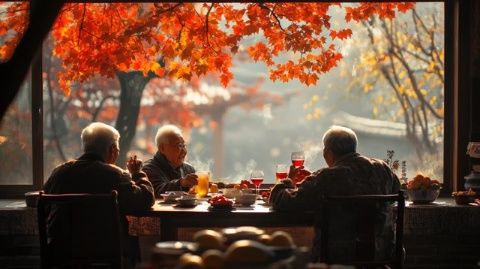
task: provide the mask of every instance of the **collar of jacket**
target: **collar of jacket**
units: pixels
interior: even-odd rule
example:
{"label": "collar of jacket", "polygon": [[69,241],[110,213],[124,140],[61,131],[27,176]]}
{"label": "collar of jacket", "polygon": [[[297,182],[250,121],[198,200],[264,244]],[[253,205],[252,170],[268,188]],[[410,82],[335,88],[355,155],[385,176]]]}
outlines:
{"label": "collar of jacket", "polygon": [[167,171],[169,171],[173,170],[174,171],[179,172],[183,164],[176,168],[174,168],[170,165],[168,161],[164,155],[158,151],[157,151],[155,155],[154,154],[154,159],[162,169],[162,170]]}
{"label": "collar of jacket", "polygon": [[358,157],[360,156],[360,154],[356,152],[352,152],[354,153],[348,153],[340,157],[335,161],[334,166],[336,166],[344,162],[348,162],[348,161]]}
{"label": "collar of jacket", "polygon": [[98,161],[105,162],[105,161],[102,157],[97,154],[93,153],[85,153],[79,157],[78,160],[85,160]]}

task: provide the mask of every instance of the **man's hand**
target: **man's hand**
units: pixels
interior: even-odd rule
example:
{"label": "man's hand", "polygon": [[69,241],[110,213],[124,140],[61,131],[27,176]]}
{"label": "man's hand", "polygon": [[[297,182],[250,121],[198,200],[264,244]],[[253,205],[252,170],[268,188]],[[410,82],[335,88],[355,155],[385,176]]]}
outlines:
{"label": "man's hand", "polygon": [[197,185],[197,175],[193,173],[189,174],[188,173],[185,177],[180,179],[180,184],[181,186],[186,188],[190,188],[195,185]]}
{"label": "man's hand", "polygon": [[130,173],[133,174],[140,172],[141,168],[142,170],[143,163],[139,158],[138,160],[136,155],[135,154],[132,158],[131,156],[127,162],[127,167]]}
{"label": "man's hand", "polygon": [[288,178],[281,181],[281,183],[285,186],[283,187],[290,188],[294,188],[296,187],[294,181],[291,179]]}
{"label": "man's hand", "polygon": [[291,164],[288,176],[294,183],[298,183],[304,180],[304,178],[312,174],[311,173],[311,172],[305,169],[304,170],[304,166],[301,166],[297,168]]}

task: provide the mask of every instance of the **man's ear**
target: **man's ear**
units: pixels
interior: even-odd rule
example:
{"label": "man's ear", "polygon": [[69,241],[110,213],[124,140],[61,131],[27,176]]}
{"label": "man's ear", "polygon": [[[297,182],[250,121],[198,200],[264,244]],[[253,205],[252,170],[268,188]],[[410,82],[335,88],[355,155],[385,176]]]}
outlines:
{"label": "man's ear", "polygon": [[161,143],[163,144],[159,144],[158,146],[158,150],[160,153],[164,153],[165,148],[165,144]]}

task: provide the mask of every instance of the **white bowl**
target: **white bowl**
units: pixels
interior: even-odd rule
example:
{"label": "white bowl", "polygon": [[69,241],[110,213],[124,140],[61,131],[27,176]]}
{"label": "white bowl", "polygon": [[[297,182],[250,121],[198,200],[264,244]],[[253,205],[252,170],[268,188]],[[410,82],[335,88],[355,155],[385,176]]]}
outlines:
{"label": "white bowl", "polygon": [[197,199],[193,197],[189,196],[183,196],[181,197],[176,199],[176,200],[180,206],[194,206],[196,203]]}
{"label": "white bowl", "polygon": [[239,190],[235,188],[225,188],[224,190],[223,188],[223,193],[225,197],[231,199],[236,198],[236,196],[240,194],[240,190]]}
{"label": "white bowl", "polygon": [[249,206],[254,204],[257,198],[257,195],[253,193],[242,193],[236,196],[236,202],[240,204],[245,206]]}
{"label": "white bowl", "polygon": [[181,191],[168,191],[159,195],[164,199],[164,202],[169,203],[174,203],[176,200],[178,198],[185,194],[185,192]]}

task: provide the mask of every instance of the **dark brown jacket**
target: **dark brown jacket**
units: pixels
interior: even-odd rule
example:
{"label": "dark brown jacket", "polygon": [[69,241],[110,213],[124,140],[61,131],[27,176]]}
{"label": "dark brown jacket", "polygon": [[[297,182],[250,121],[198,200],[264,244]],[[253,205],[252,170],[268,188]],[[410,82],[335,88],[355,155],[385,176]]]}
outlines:
{"label": "dark brown jacket", "polygon": [[[129,241],[128,230],[128,224],[125,215],[131,213],[150,209],[154,202],[153,188],[145,173],[139,172],[132,175],[128,172],[122,169],[117,166],[105,163],[100,156],[92,154],[85,154],[76,160],[70,161],[56,167],[45,184],[43,189],[45,193],[50,194],[85,193],[97,194],[108,193],[115,189],[118,193],[119,210],[120,210],[126,255],[133,255],[131,247],[125,242]],[[62,229],[62,221],[67,220],[59,214],[54,213],[48,224],[48,231],[51,245],[55,246],[55,241],[64,240],[63,238],[56,239],[55,235],[57,230]],[[63,249],[54,247],[58,251]]]}
{"label": "dark brown jacket", "polygon": [[[322,169],[315,172],[304,181],[297,190],[289,189],[283,184],[277,184],[272,191],[271,196],[272,207],[276,210],[296,211],[301,210],[320,210],[322,196],[376,194],[387,194],[398,193],[400,186],[398,179],[385,162],[376,159],[368,158],[357,153],[353,153],[342,156],[332,167]],[[339,208],[337,214],[330,220],[329,237],[333,241],[337,240],[339,246],[344,243],[344,248],[336,246],[337,253],[339,258],[349,257],[345,249],[349,247],[348,244],[353,242],[352,236],[355,236],[355,231],[348,231],[351,214],[348,208]],[[379,211],[378,223],[380,227],[376,241],[376,255],[383,258],[391,253],[393,246],[393,224],[386,206]],[[319,223],[316,223],[316,234],[313,245],[313,251],[314,259],[318,258],[320,239]],[[336,253],[331,253],[334,258]]]}

